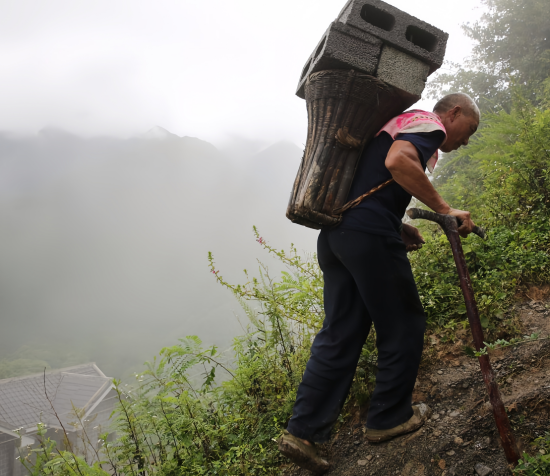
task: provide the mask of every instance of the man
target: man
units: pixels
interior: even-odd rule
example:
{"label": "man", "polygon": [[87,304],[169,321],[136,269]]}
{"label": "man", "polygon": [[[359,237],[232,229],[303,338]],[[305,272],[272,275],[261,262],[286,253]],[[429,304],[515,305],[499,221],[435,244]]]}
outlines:
{"label": "man", "polygon": [[425,317],[406,252],[422,248],[423,239],[416,228],[400,222],[413,196],[436,212],[455,216],[462,222],[458,232],[465,237],[472,231],[474,225],[468,211],[454,209],[442,199],[425,174],[426,166],[432,169],[437,159],[437,148],[447,153],[467,144],[479,125],[480,113],[474,101],[468,95],[456,93],[446,96],[437,103],[433,112],[413,111],[392,119],[368,145],[361,158],[349,195],[350,201],[392,178],[395,181],[344,213],[342,223],[335,229],[322,230],[318,239],[318,260],[324,276],[324,293],[325,319],[322,328],[312,344],[311,355],[298,391],[292,417],[284,434],[279,441],[279,450],[301,467],[320,473],[327,471],[330,464],[318,455],[314,442],[326,441],[347,397],[363,345],[373,323],[376,331],[378,354],[378,372],[366,423],[366,438],[374,444],[420,428],[431,414],[426,404],[412,406],[412,394],[422,353],[425,327]]}

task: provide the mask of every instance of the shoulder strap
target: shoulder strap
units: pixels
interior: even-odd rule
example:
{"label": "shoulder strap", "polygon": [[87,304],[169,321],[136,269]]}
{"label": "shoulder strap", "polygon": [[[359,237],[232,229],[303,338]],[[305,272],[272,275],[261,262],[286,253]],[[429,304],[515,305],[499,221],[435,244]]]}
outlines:
{"label": "shoulder strap", "polygon": [[341,207],[333,210],[333,215],[340,215],[349,209],[355,207],[365,199],[393,182],[395,182],[393,178],[375,187],[364,194],[351,201],[350,201]]}

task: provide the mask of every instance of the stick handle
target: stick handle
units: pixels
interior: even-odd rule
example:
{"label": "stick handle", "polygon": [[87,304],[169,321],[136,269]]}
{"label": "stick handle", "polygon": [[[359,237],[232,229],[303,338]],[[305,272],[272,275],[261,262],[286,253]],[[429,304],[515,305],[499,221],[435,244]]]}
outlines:
{"label": "stick handle", "polygon": [[[447,215],[441,214],[426,210],[416,208],[412,208],[406,211],[408,216],[412,219],[424,219],[435,222],[444,227],[445,222],[450,218],[455,218],[460,226],[460,222],[454,217]],[[478,226],[474,226],[472,232],[480,237],[480,238],[485,239],[486,237],[486,233],[484,228]]]}

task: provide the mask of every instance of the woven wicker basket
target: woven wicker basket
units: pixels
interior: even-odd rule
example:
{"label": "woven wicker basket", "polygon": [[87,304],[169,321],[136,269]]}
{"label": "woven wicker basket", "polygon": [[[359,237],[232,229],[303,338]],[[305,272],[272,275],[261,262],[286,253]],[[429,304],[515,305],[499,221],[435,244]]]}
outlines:
{"label": "woven wicker basket", "polygon": [[304,153],[287,209],[287,216],[291,221],[316,229],[326,226],[336,226],[342,217],[333,212],[345,204],[358,162],[364,146],[381,128],[388,120],[402,112],[418,99],[402,95],[395,89],[372,76],[351,70],[325,70],[310,75],[305,87],[305,93],[308,116],[308,136]]}

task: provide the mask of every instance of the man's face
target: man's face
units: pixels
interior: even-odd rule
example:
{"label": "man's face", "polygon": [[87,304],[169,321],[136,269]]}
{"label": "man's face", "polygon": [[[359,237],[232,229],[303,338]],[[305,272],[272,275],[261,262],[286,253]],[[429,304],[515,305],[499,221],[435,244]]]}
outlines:
{"label": "man's face", "polygon": [[470,112],[466,114],[464,112],[460,106],[456,106],[441,117],[442,122],[445,127],[447,134],[447,138],[440,148],[444,152],[450,152],[468,144],[470,138],[476,131],[479,124],[479,120],[476,113]]}

